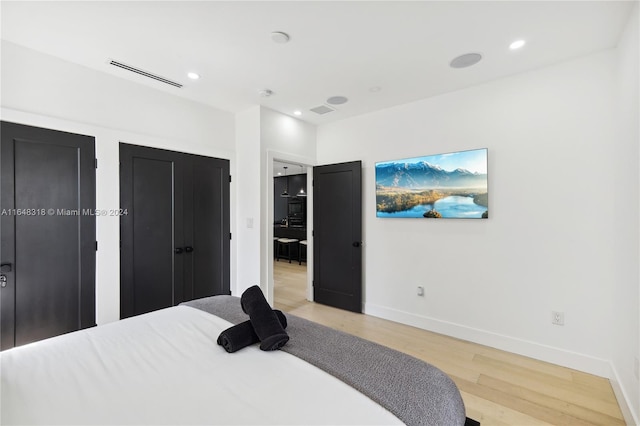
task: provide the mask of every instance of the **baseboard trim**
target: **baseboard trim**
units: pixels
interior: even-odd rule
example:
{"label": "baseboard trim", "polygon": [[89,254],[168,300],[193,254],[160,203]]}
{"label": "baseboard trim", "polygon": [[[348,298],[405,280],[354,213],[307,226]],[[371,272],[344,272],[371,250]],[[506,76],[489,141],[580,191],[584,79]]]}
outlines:
{"label": "baseboard trim", "polygon": [[592,374],[609,379],[627,425],[640,425],[639,413],[634,413],[627,393],[620,385],[621,381],[615,368],[610,361],[542,344],[454,323],[419,315],[369,303],[364,303],[364,313],[369,315],[409,325],[437,333],[525,356]]}
{"label": "baseboard trim", "polygon": [[618,401],[625,421],[627,425],[640,425],[640,413],[634,413],[629,396],[621,385],[621,381],[617,371],[614,365],[610,362],[610,372],[609,379],[615,395]]}
{"label": "baseboard trim", "polygon": [[366,314],[428,330],[433,332],[484,345],[517,354],[533,358],[607,378],[611,378],[611,365],[609,361],[562,349],[488,331],[407,312],[365,302],[364,309]]}

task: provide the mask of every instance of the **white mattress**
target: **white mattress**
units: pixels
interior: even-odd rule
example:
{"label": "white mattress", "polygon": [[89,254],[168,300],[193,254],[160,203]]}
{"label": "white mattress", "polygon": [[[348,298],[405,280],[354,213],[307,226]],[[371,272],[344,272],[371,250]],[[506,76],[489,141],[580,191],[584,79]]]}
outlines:
{"label": "white mattress", "polygon": [[216,343],[217,335],[232,324],[216,316],[185,306],[178,306],[0,352],[0,420],[3,425],[14,424],[144,424],[151,425],[172,424],[279,424],[402,424],[393,414],[344,383],[310,364],[282,351],[264,352],[255,345],[230,354]]}

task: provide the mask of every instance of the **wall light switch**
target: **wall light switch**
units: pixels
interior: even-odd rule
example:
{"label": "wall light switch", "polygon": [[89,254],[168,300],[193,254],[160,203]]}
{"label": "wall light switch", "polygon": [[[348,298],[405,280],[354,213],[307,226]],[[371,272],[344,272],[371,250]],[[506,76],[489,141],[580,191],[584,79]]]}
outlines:
{"label": "wall light switch", "polygon": [[247,228],[253,228],[253,218],[247,218],[246,220],[246,224]]}

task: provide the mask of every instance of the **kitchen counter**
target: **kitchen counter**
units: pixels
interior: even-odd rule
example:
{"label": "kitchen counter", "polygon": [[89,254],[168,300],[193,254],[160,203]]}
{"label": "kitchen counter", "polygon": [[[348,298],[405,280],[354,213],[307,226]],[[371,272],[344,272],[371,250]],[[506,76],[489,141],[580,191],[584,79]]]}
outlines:
{"label": "kitchen counter", "polygon": [[302,226],[289,226],[287,227],[283,225],[275,224],[274,227],[274,237],[285,238],[294,238],[300,240],[306,240],[307,236],[307,232],[306,227]]}

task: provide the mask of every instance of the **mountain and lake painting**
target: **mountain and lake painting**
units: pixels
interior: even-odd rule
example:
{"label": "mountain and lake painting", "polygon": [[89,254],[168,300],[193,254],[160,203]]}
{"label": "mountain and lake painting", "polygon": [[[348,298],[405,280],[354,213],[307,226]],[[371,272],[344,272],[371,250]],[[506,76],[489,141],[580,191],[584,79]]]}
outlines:
{"label": "mountain and lake painting", "polygon": [[398,218],[488,218],[487,148],[465,151],[376,163],[376,216]]}

